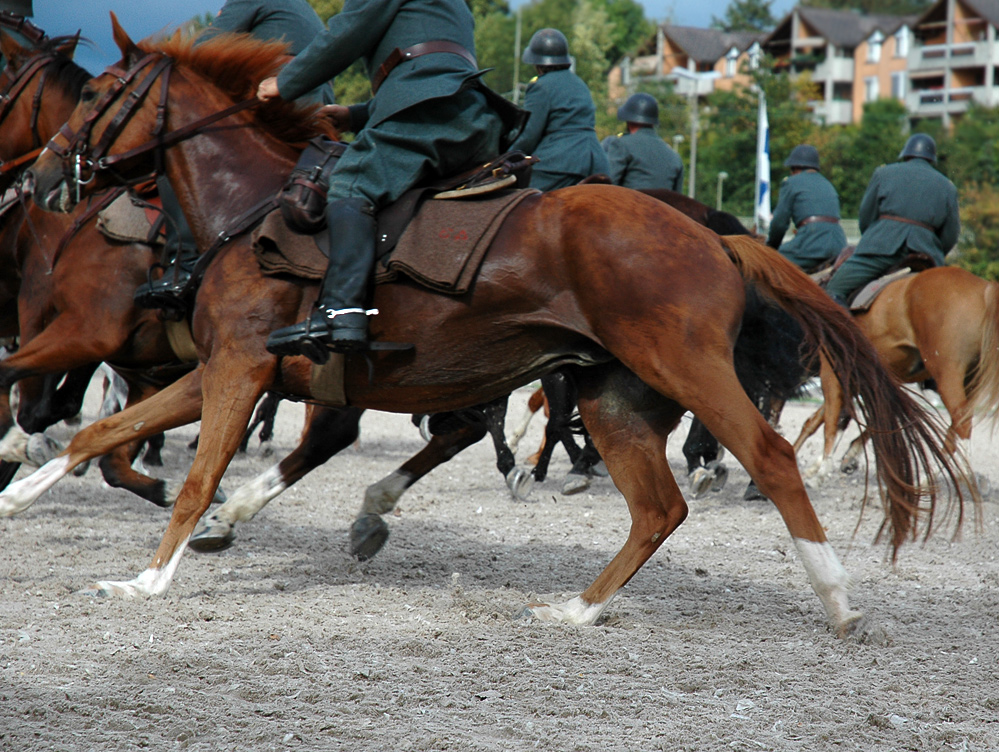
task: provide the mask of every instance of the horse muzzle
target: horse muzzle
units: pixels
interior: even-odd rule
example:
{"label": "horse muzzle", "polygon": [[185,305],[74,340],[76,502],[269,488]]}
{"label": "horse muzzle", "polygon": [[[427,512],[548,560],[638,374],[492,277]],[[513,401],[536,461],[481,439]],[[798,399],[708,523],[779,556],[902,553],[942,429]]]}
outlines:
{"label": "horse muzzle", "polygon": [[69,186],[66,180],[60,177],[52,184],[48,185],[40,176],[29,170],[25,175],[22,181],[22,189],[25,193],[30,195],[36,204],[45,211],[60,213],[67,213],[73,209],[75,205]]}

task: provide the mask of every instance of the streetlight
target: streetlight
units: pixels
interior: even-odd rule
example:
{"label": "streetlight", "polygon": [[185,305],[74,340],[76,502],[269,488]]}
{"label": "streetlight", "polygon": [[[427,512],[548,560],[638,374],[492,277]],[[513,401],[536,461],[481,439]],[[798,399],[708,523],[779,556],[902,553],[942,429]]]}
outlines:
{"label": "streetlight", "polygon": [[696,72],[677,66],[672,69],[670,75],[687,79],[692,82],[688,92],[691,114],[690,170],[688,196],[693,198],[695,194],[696,180],[696,163],[697,137],[699,114],[697,100],[701,81],[711,81],[720,77],[720,73],[716,71]]}
{"label": "streetlight", "polygon": [[728,177],[728,173],[724,171],[720,171],[717,176],[716,210],[721,211],[722,209],[722,199],[723,183]]}

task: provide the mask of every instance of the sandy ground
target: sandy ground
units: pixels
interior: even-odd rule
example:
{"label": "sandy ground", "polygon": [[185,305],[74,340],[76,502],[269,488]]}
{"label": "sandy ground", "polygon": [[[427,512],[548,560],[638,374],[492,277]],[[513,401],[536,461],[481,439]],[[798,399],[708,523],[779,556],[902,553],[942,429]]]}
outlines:
{"label": "sandy ground", "polygon": [[[856,476],[839,478],[811,494],[818,514],[855,582],[853,600],[886,635],[866,644],[833,636],[784,526],[771,503],[741,501],[747,475],[735,467],[727,489],[691,503],[689,518],[614,601],[597,627],[554,626],[516,618],[524,605],[539,595],[573,596],[588,585],[623,544],[629,523],[625,502],[608,478],[572,498],[557,493],[568,462],[558,453],[550,480],[534,489],[533,504],[510,501],[485,442],[438,469],[403,498],[383,553],[361,565],[346,553],[347,532],[365,488],[423,446],[408,417],[369,413],[363,418],[361,443],[307,477],[241,529],[234,548],[216,555],[188,553],[167,596],[147,601],[93,600],[74,592],[101,578],[131,579],[146,566],[165,528],[168,513],[100,483],[96,470],[64,481],[17,518],[0,520],[0,750],[594,750],[999,750],[999,686],[996,637],[999,612],[999,510],[994,496],[985,501],[980,533],[971,522],[957,541],[943,531],[927,543],[907,546],[894,568],[873,539],[879,515],[868,514],[855,535],[863,483]],[[195,427],[169,434],[162,476],[183,477]],[[273,448],[278,456],[295,446],[303,409],[284,403]],[[228,492],[274,462],[256,451],[235,460],[223,484]],[[978,469],[999,482],[996,455],[987,430],[978,430],[972,455]],[[793,436],[810,406],[791,405],[783,429]],[[669,447],[678,472],[685,421]],[[520,417],[528,392],[513,397],[510,415]],[[814,438],[802,461],[813,459],[820,443]]]}

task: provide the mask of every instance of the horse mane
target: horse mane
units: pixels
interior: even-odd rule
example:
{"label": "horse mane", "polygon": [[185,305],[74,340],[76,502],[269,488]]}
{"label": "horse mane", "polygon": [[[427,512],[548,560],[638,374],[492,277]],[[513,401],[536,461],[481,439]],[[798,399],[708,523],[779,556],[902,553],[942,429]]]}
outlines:
{"label": "horse mane", "polygon": [[77,63],[69,56],[62,52],[62,48],[66,45],[80,41],[76,35],[64,35],[45,39],[35,48],[39,54],[53,53],[57,55],[55,59],[50,65],[54,75],[52,82],[61,87],[74,100],[78,100],[85,83],[91,78],[91,73]]}
{"label": "horse mane", "polygon": [[[236,102],[255,97],[258,84],[265,78],[277,75],[288,59],[287,44],[280,42],[265,42],[246,34],[220,34],[200,43],[198,35],[185,37],[176,33],[170,37],[157,41],[146,40],[137,44],[143,52],[160,52],[171,58],[176,65],[184,67],[206,78]],[[308,140],[318,135],[336,135],[326,119],[317,117],[319,105],[303,105],[276,99],[251,110],[256,121],[268,132],[281,141],[302,148]]]}

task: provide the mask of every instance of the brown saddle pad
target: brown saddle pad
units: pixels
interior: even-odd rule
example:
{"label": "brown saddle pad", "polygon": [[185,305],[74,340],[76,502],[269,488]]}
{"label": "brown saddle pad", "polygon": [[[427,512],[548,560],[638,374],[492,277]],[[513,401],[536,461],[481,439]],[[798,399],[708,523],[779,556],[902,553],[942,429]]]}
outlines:
{"label": "brown saddle pad", "polygon": [[[499,192],[485,197],[442,201],[428,200],[405,229],[391,254],[381,259],[376,270],[376,283],[391,282],[402,274],[440,293],[458,295],[467,292],[491,243],[507,215],[523,200],[538,193],[534,188]],[[318,235],[308,236],[300,235],[287,228],[279,212],[271,212],[253,234],[254,249],[263,272],[269,275],[290,274],[307,279],[321,279],[326,270],[326,256],[320,248],[325,243]]]}
{"label": "brown saddle pad", "polygon": [[918,273],[907,267],[903,267],[878,278],[859,289],[849,303],[850,312],[860,312],[867,311],[879,295],[890,284],[898,280],[913,276]]}

